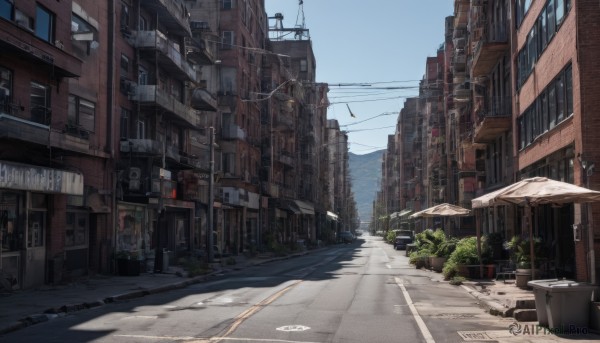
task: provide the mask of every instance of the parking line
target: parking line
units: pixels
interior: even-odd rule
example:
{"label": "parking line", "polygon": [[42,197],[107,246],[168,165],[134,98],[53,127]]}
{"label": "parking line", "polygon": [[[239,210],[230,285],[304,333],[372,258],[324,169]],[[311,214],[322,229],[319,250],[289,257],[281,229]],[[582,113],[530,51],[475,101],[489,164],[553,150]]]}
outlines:
{"label": "parking line", "polygon": [[431,343],[436,343],[427,327],[421,317],[418,313],[401,279],[395,276],[395,281],[402,291],[406,301],[417,324],[426,342]]}

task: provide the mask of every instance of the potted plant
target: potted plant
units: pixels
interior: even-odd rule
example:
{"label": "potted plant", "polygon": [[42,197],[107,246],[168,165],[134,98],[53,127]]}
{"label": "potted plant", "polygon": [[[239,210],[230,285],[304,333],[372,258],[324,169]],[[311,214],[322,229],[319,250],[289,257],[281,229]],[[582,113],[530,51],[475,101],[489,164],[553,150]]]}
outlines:
{"label": "potted plant", "polygon": [[138,258],[138,252],[136,251],[121,250],[116,253],[117,269],[118,275],[123,276],[138,276],[140,273],[140,262]]}
{"label": "potted plant", "polygon": [[[512,258],[516,265],[516,286],[522,288],[527,288],[527,281],[531,281],[532,277],[531,254],[530,239],[523,239],[517,236],[515,236],[508,242],[507,247],[511,250]],[[536,258],[543,257],[543,252],[541,240],[540,238],[534,238],[534,253]]]}

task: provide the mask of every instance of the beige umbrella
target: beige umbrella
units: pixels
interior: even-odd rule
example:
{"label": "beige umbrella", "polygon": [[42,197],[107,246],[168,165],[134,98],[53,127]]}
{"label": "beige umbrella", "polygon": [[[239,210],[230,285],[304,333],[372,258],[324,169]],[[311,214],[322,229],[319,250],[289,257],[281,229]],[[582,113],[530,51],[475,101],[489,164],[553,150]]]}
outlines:
{"label": "beige umbrella", "polygon": [[470,210],[454,205],[446,203],[442,203],[431,207],[421,211],[415,213],[410,216],[410,218],[427,217],[450,216],[466,216],[470,215]]}
{"label": "beige umbrella", "polygon": [[554,203],[558,204],[571,203],[593,202],[600,201],[600,192],[581,187],[568,183],[554,180],[543,177],[535,177],[533,178],[525,179],[515,183],[503,189],[491,201],[492,204],[497,201],[507,202],[525,206],[529,205],[533,206],[541,204],[550,204]]}
{"label": "beige umbrella", "polygon": [[517,182],[503,189],[490,200],[491,205],[498,202],[512,203],[527,207],[529,219],[530,251],[532,271],[532,280],[534,277],[534,265],[535,261],[534,250],[533,229],[531,211],[532,206],[543,204],[557,204],[572,203],[595,202],[600,201],[600,192],[577,186],[572,184],[554,180],[543,177],[534,177]]}

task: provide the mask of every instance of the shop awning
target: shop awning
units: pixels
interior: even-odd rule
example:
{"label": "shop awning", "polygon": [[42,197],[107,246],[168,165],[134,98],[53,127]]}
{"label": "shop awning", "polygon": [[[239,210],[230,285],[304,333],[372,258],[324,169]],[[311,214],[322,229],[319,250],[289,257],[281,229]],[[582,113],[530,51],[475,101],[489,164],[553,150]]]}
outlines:
{"label": "shop awning", "polygon": [[277,207],[281,209],[292,213],[293,214],[301,214],[301,212],[300,210],[293,201],[289,200],[281,200]]}
{"label": "shop awning", "polygon": [[301,213],[301,214],[314,215],[314,207],[312,204],[299,200],[294,200],[294,202],[299,209]]}

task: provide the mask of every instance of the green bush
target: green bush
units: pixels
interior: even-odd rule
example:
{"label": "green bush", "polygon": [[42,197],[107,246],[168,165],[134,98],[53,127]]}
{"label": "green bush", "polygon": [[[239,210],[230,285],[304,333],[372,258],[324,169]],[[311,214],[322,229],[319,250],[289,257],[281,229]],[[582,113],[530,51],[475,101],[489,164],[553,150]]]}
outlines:
{"label": "green bush", "polygon": [[456,245],[455,249],[452,253],[449,258],[450,261],[454,261],[458,264],[462,264],[471,265],[479,263],[479,259],[477,249],[477,241],[476,237],[467,237],[460,240]]}
{"label": "green bush", "polygon": [[409,254],[409,263],[415,265],[416,268],[420,268],[424,267],[426,263],[426,258],[427,260],[430,255],[429,251],[424,250],[415,250]]}
{"label": "green bush", "polygon": [[453,261],[449,260],[444,263],[444,265],[442,271],[445,280],[449,280],[455,277],[458,273],[458,264]]}
{"label": "green bush", "polygon": [[386,242],[391,244],[395,244],[394,243],[396,236],[396,231],[394,230],[389,230],[387,233],[386,238]]}
{"label": "green bush", "polygon": [[461,276],[456,276],[452,278],[449,283],[452,285],[457,285],[455,286],[461,285],[467,279]]}

